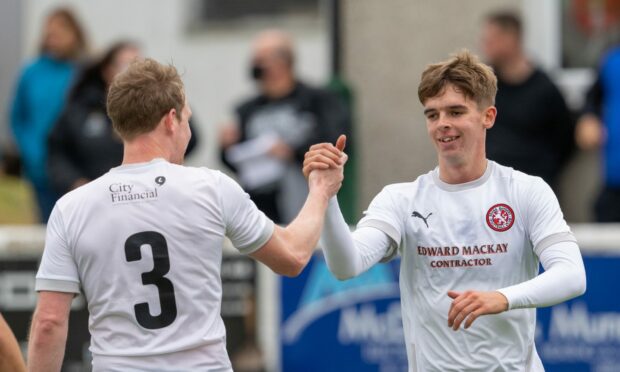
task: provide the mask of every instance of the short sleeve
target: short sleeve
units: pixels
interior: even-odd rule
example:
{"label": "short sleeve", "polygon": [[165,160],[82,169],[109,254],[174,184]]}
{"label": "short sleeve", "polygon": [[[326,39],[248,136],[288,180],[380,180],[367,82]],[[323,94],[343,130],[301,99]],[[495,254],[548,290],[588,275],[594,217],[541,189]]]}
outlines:
{"label": "short sleeve", "polygon": [[385,262],[390,260],[396,255],[397,249],[400,243],[402,234],[398,208],[392,197],[390,190],[386,187],[373,199],[368,208],[364,213],[364,217],[360,221],[357,226],[358,228],[367,227],[372,227],[384,232],[393,242],[381,262]]}
{"label": "short sleeve", "polygon": [[536,177],[533,182],[528,193],[527,192],[525,222],[534,251],[537,255],[544,249],[549,246],[561,242],[568,241],[577,242],[564,218],[557,199],[551,188],[540,178]]}
{"label": "short sleeve", "polygon": [[274,223],[261,211],[256,206],[238,184],[228,176],[221,174],[220,186],[222,210],[226,229],[226,234],[236,248],[243,254],[250,254],[262,247],[271,237],[274,231]]}
{"label": "short sleeve", "polygon": [[61,213],[56,205],[51,214],[47,225],[45,245],[41,262],[36,278],[35,287],[36,291],[50,291],[74,293],[80,293],[80,283],[77,266],[68,243],[64,224]]}

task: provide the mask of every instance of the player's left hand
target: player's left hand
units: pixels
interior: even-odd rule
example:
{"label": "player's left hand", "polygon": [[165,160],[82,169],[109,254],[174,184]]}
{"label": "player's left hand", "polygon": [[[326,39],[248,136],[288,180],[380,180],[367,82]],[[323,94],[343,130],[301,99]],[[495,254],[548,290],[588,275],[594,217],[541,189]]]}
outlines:
{"label": "player's left hand", "polygon": [[313,170],[324,170],[332,168],[337,168],[345,164],[348,158],[344,152],[344,149],[346,145],[346,135],[340,135],[335,145],[335,146],[329,143],[323,143],[312,145],[309,150],[305,155],[302,172],[307,179]]}
{"label": "player's left hand", "polygon": [[448,316],[448,326],[453,328],[454,331],[458,330],[463,321],[466,319],[464,326],[465,329],[469,328],[476,319],[481,315],[496,314],[508,310],[508,300],[504,295],[497,291],[468,291],[462,292],[448,291],[448,296],[453,299]]}

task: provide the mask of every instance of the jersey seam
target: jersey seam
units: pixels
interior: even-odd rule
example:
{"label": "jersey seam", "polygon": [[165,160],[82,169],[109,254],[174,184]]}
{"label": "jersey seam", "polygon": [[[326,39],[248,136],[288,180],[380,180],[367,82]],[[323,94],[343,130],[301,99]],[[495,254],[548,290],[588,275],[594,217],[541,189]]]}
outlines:
{"label": "jersey seam", "polygon": [[[258,239],[251,243],[243,247],[237,247],[240,253],[247,255],[251,254],[255,252],[264,246],[272,237],[275,230],[275,225],[272,221],[267,219],[264,226],[262,228],[261,234]],[[267,232],[268,228],[270,231],[270,233]]]}
{"label": "jersey seam", "polygon": [[[390,246],[387,251],[385,255],[381,258],[380,262],[387,262],[393,258],[398,253],[398,249],[400,245],[400,241],[396,241],[395,237],[383,228],[385,225],[394,232],[399,235],[397,230],[389,223],[385,221],[378,219],[367,219],[357,226],[360,227],[368,227],[376,229],[382,232],[387,235],[391,242]],[[402,236],[399,238],[402,239]]]}
{"label": "jersey seam", "polygon": [[74,245],[72,244],[68,241],[69,237],[66,230],[64,217],[60,206],[58,204],[57,210],[61,226],[62,238],[63,243],[68,247],[71,253],[72,257],[73,257],[75,253],[73,249]]}
{"label": "jersey seam", "polygon": [[[522,198],[518,197],[517,198],[516,202],[518,206],[517,219],[519,220],[519,224],[522,226],[526,236],[527,236],[529,241],[529,239],[530,233],[529,228],[526,224],[524,219],[522,213],[527,213],[528,212],[528,208],[524,208],[522,204]],[[514,177],[510,177],[514,183],[519,183],[520,180],[515,179]],[[529,192],[531,188],[531,185],[529,185],[528,193],[527,193],[529,196]],[[515,187],[519,187],[517,186],[515,185]]]}
{"label": "jersey seam", "polygon": [[540,240],[537,245],[533,249],[534,251],[539,257],[542,252],[548,248],[556,244],[564,242],[572,242],[577,243],[576,239],[570,230],[565,232],[559,232],[551,234]]}
{"label": "jersey seam", "polygon": [[[35,279],[35,291],[51,291],[69,293],[80,293],[80,283],[73,280],[40,277]],[[40,286],[43,285],[43,287]]]}
{"label": "jersey seam", "polygon": [[[404,230],[405,222],[405,218],[402,212],[402,209],[396,209],[400,215],[399,218],[401,226],[399,226],[399,230],[395,231],[400,234],[399,235],[400,240],[399,241],[395,241],[395,246],[394,251],[391,256],[393,257],[398,253],[398,249],[402,240],[402,232],[406,230]],[[396,206],[392,193],[390,193],[389,196],[393,207]]]}
{"label": "jersey seam", "polygon": [[221,212],[220,214],[222,218],[222,222],[224,226],[224,232],[226,236],[228,233],[228,228],[227,217],[223,202],[222,193],[220,192],[222,185],[222,177],[223,175],[221,171],[217,171],[218,176],[217,179],[217,195],[218,205]]}

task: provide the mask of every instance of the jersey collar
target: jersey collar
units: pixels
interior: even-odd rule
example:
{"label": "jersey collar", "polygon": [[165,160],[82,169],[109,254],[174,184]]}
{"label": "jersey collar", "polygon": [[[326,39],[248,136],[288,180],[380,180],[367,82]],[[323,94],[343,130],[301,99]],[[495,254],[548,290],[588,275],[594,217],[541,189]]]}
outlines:
{"label": "jersey collar", "polygon": [[111,172],[120,172],[129,170],[133,170],[143,168],[149,167],[149,166],[166,162],[166,160],[162,158],[155,158],[148,162],[136,163],[121,165],[110,169]]}
{"label": "jersey collar", "polygon": [[439,167],[436,167],[432,172],[432,177],[434,182],[440,189],[451,192],[466,190],[470,189],[475,188],[484,184],[488,180],[492,173],[495,167],[495,162],[488,160],[487,163],[487,167],[483,175],[479,178],[475,180],[469,182],[458,184],[449,184],[441,180],[439,176]]}

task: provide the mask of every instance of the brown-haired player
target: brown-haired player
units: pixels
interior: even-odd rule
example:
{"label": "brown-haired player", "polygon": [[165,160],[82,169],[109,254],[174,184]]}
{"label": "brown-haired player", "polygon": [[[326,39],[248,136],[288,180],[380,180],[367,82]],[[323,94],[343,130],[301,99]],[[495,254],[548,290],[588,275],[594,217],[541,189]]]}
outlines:
{"label": "brown-haired player", "polygon": [[[534,345],[535,307],[550,306],[582,294],[586,285],[584,267],[577,243],[564,219],[555,195],[542,179],[525,174],[485,159],[485,134],[493,125],[498,111],[493,105],[496,92],[496,79],[491,69],[465,50],[446,61],[429,65],[423,73],[418,92],[424,111],[428,135],[437,152],[438,167],[412,182],[389,185],[374,198],[354,233],[350,232],[339,210],[336,198],[331,198],[322,237],[325,255],[330,270],[341,280],[361,274],[377,262],[391,260],[398,252],[402,256],[400,281],[403,323],[410,371],[544,371]],[[336,162],[342,152],[330,144],[318,144],[305,155],[304,174],[310,175],[328,168],[326,158]],[[538,275],[539,261],[546,271]]]}
{"label": "brown-haired player", "polygon": [[36,282],[39,298],[32,324],[28,357],[30,371],[60,370],[65,346],[68,319],[72,298],[82,290],[88,303],[93,371],[232,371],[226,348],[226,335],[220,312],[222,291],[220,277],[223,239],[227,236],[239,251],[260,261],[279,274],[296,276],[307,263],[318,241],[328,201],[340,188],[346,155],[331,163],[333,169],[310,176],[308,200],[295,220],[285,228],[278,227],[262,213],[232,179],[215,170],[182,166],[183,156],[191,134],[188,122],[191,115],[182,81],[175,68],[148,59],[133,64],[113,81],[107,99],[108,113],[124,144],[123,163],[101,177],[67,194],[57,202],[48,223],[45,247]]}

